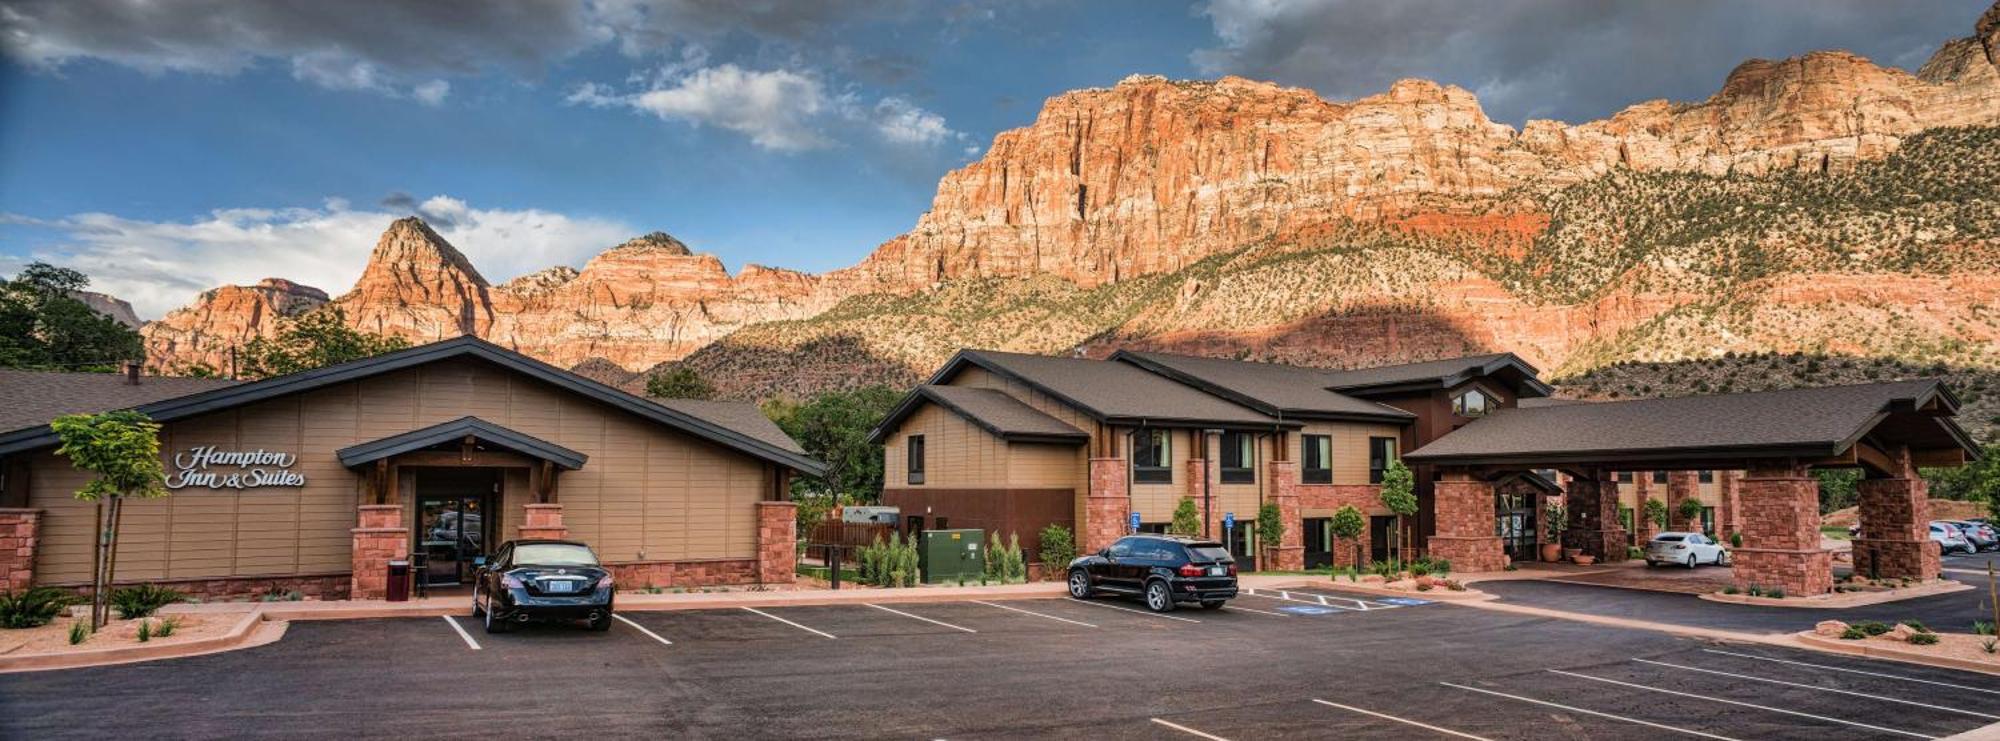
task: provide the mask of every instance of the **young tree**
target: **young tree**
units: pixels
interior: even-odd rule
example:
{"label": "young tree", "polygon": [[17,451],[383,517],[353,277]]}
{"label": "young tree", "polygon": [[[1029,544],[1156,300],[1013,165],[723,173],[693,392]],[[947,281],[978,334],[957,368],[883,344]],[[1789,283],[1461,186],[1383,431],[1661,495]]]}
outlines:
{"label": "young tree", "polygon": [[1358,570],[1363,568],[1363,556],[1360,538],[1366,528],[1366,521],[1362,513],[1352,505],[1345,505],[1335,512],[1330,523],[1330,529],[1336,539],[1344,539],[1352,543],[1355,553],[1354,568]]}
{"label": "young tree", "polygon": [[883,447],[869,443],[868,434],[883,421],[902,395],[886,386],[877,385],[849,391],[833,391],[820,394],[803,403],[775,400],[763,404],[762,411],[813,457],[828,464],[826,476],[818,478],[801,476],[794,481],[794,492],[828,491],[849,496],[859,501],[878,502],[883,483]]}
{"label": "young tree", "polygon": [[1060,574],[1076,556],[1076,548],[1072,532],[1066,527],[1059,524],[1050,524],[1041,530],[1039,557],[1045,568],[1045,573]]}
{"label": "young tree", "polygon": [[1202,525],[1199,511],[1195,502],[1190,498],[1183,497],[1180,501],[1173,513],[1169,529],[1169,533],[1193,538],[1201,533]]}
{"label": "young tree", "polygon": [[1664,502],[1657,498],[1649,497],[1644,504],[1646,520],[1653,523],[1654,527],[1663,531],[1667,527],[1668,510]]}
{"label": "young tree", "polygon": [[1391,461],[1384,473],[1380,496],[1380,502],[1396,516],[1395,530],[1391,538],[1391,559],[1399,563],[1406,561],[1403,554],[1404,534],[1404,518],[1416,515],[1418,510],[1418,502],[1414,492],[1414,482],[1411,471],[1397,458]]}
{"label": "young tree", "polygon": [[401,338],[359,331],[349,327],[344,311],[336,306],[327,306],[281,322],[281,328],[275,338],[256,338],[244,346],[240,355],[239,375],[249,379],[281,375],[357,360],[409,347],[409,342]]}
{"label": "young tree", "polygon": [[1275,558],[1274,554],[1281,545],[1285,526],[1278,504],[1266,502],[1259,509],[1256,522],[1256,534],[1260,547],[1264,554],[1265,564],[1264,568],[1276,568]]}
{"label": "young tree", "polygon": [[704,400],[713,398],[716,392],[715,387],[695,370],[684,365],[676,365],[672,369],[655,374],[648,378],[646,386],[646,395],[659,398]]}
{"label": "young tree", "polygon": [[1702,518],[1705,508],[1700,500],[1690,497],[1682,500],[1679,506],[1679,513],[1688,531],[1700,531]]}
{"label": "young tree", "polygon": [[97,503],[97,541],[94,559],[92,605],[92,629],[102,628],[109,620],[108,599],[115,576],[116,548],[123,502],[127,498],[149,498],[166,496],[165,472],[160,459],[158,432],[161,427],[137,411],[118,411],[95,414],[65,415],[54,420],[51,425],[62,442],[56,453],[68,458],[72,466],[94,476],[76,495],[76,499]]}

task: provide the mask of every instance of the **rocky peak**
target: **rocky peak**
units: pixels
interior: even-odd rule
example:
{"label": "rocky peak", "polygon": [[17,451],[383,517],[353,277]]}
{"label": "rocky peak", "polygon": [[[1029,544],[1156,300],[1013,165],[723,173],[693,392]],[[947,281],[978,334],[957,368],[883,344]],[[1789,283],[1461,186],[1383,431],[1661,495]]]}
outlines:
{"label": "rocky peak", "polygon": [[493,313],[488,283],[464,254],[415,216],[395,220],[379,240],[362,275],[351,291],[337,299],[348,310],[350,321],[368,331],[399,334],[420,342],[476,333],[491,324]]}
{"label": "rocky peak", "polygon": [[663,253],[682,256],[688,256],[693,254],[689,247],[679,240],[661,231],[654,231],[623,243],[610,249],[606,253]]}
{"label": "rocky peak", "polygon": [[259,281],[251,287],[279,299],[288,300],[300,300],[321,303],[329,301],[330,297],[324,290],[282,278],[270,277]]}
{"label": "rocky peak", "polygon": [[546,295],[577,278],[580,272],[566,265],[558,265],[517,277],[500,285],[496,289],[521,297],[536,297]]}
{"label": "rocky peak", "polygon": [[481,287],[489,285],[465,255],[438,234],[419,217],[411,216],[395,220],[379,239],[361,279],[357,284],[357,290],[373,281],[389,284],[407,283],[411,281],[430,282],[432,278]]}

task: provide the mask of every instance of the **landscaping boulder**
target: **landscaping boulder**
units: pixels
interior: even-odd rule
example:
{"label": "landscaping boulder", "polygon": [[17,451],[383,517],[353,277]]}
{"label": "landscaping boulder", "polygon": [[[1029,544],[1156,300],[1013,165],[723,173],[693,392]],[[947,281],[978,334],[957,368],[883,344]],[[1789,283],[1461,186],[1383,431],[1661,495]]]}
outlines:
{"label": "landscaping boulder", "polygon": [[1885,638],[1901,642],[1908,642],[1910,636],[1914,635],[1919,632],[1907,625],[1901,624],[1897,624],[1884,635]]}
{"label": "landscaping boulder", "polygon": [[1822,637],[1839,638],[1849,627],[1846,623],[1836,620],[1827,620],[1816,623],[1814,630],[1815,634]]}

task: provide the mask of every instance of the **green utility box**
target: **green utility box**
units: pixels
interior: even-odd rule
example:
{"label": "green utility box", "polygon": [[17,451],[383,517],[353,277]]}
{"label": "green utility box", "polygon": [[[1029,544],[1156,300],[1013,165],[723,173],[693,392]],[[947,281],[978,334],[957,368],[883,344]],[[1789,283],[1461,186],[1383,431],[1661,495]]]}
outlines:
{"label": "green utility box", "polygon": [[984,531],[976,529],[950,529],[946,530],[927,530],[920,533],[919,549],[919,564],[923,583],[957,583],[961,578],[969,582],[977,582],[983,571]]}

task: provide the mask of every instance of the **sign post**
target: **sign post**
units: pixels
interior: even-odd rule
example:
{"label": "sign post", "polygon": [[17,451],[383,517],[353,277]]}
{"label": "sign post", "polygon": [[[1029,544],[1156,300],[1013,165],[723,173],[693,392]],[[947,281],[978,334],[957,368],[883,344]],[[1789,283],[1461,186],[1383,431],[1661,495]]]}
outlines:
{"label": "sign post", "polygon": [[1141,525],[1141,514],[1136,511],[1132,511],[1129,517],[1129,527],[1131,533],[1137,533]]}

